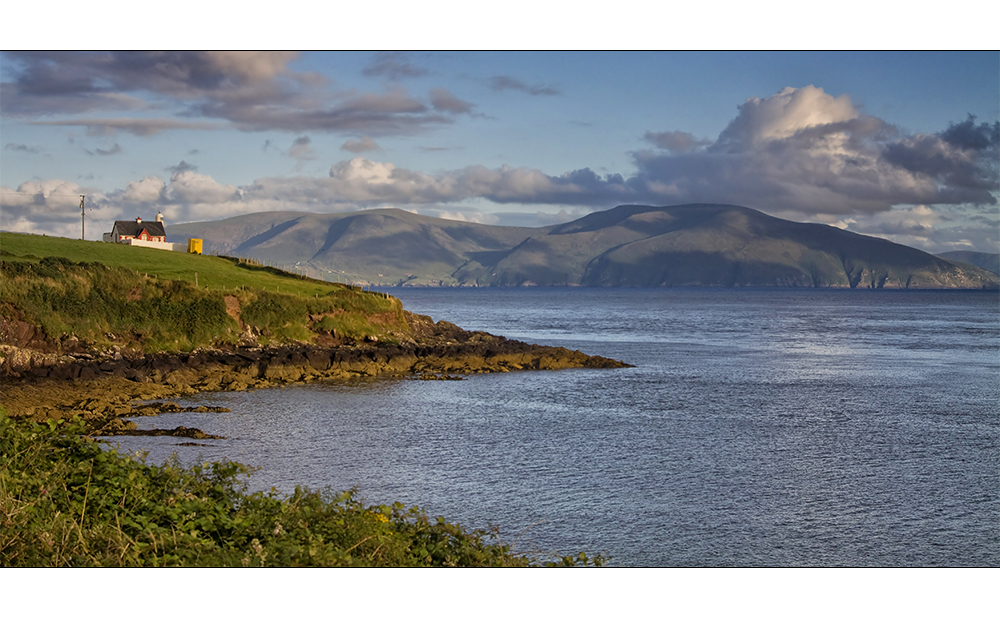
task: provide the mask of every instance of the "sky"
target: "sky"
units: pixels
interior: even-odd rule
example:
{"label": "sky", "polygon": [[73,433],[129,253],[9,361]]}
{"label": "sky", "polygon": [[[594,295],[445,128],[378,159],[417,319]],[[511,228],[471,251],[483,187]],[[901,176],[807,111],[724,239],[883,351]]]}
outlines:
{"label": "sky", "polygon": [[614,52],[3,52],[0,61],[0,229],[80,238],[80,195],[86,195],[86,238],[97,239],[118,219],[151,218],[161,211],[169,224],[210,220],[263,211],[339,212],[391,206],[434,217],[501,225],[545,226],[624,204],[728,203],[750,207],[785,219],[826,224],[935,252],[961,250],[1000,253],[1000,53],[994,52]]}

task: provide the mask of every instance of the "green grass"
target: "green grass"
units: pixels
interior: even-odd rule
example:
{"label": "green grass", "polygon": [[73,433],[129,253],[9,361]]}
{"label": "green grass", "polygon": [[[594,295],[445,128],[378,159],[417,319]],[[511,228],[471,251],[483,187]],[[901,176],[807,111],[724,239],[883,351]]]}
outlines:
{"label": "green grass", "polygon": [[199,255],[109,243],[68,239],[64,238],[0,232],[0,250],[7,261],[37,261],[43,257],[63,257],[75,262],[98,262],[108,266],[126,268],[148,276],[189,282],[211,290],[230,291],[240,288],[266,290],[304,298],[327,293],[333,290],[351,290],[356,288],[307,278],[271,268],[237,264],[237,259],[207,255]]}
{"label": "green grass", "polygon": [[172,460],[161,466],[147,464],[141,459],[106,450],[83,435],[82,423],[50,422],[44,425],[11,421],[0,407],[0,567],[85,566],[505,566],[601,564],[603,558],[589,559],[584,554],[531,559],[498,542],[497,532],[471,531],[404,505],[367,505],[351,492],[314,491],[298,487],[290,497],[269,493],[247,493],[243,479],[249,469],[234,462],[216,462],[185,469]]}
{"label": "green grass", "polygon": [[310,341],[334,329],[339,336],[359,338],[372,334],[391,341],[394,333],[408,330],[399,300],[349,286],[319,281],[222,257],[195,255],[114,244],[5,233],[0,233],[0,316],[22,319],[41,328],[50,339],[58,341],[74,336],[92,346],[103,347],[124,343],[147,351],[187,351],[196,347],[238,342],[242,326],[226,312],[227,295],[239,304],[239,319],[260,335],[261,342]]}

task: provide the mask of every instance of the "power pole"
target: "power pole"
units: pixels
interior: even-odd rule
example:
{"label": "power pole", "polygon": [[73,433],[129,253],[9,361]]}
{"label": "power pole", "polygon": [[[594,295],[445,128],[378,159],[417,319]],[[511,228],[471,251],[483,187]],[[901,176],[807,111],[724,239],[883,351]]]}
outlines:
{"label": "power pole", "polygon": [[81,200],[80,204],[81,212],[81,240],[85,240],[85,195],[80,195]]}

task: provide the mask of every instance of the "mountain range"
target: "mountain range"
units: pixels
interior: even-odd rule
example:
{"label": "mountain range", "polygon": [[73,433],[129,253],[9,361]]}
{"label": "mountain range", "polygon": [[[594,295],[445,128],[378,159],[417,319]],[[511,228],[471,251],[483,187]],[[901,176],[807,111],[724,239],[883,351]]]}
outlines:
{"label": "mountain range", "polygon": [[323,279],[366,285],[397,286],[612,286],[653,287],[668,286],[890,288],[999,288],[1000,275],[951,256],[938,257],[914,248],[824,225],[786,221],[745,207],[715,204],[665,206],[623,205],[563,224],[539,228],[494,226],[422,216],[393,208],[340,213],[262,212],[216,221],[172,225],[166,230],[170,241],[202,237],[206,252],[248,257]]}

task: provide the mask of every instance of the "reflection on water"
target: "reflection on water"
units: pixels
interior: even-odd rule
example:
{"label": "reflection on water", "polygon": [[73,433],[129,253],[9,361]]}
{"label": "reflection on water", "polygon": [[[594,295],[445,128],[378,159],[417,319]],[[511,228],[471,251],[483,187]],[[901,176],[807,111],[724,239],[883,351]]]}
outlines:
{"label": "reflection on water", "polygon": [[405,307],[468,327],[539,343],[554,343],[632,362],[635,369],[544,372],[473,376],[461,382],[382,380],[191,397],[180,403],[230,406],[232,415],[187,414],[135,419],[140,427],[193,426],[231,438],[205,447],[179,447],[175,438],[121,438],[124,450],[149,449],[153,462],[176,450],[183,459],[230,458],[262,468],[251,480],[252,487],[289,490],[299,483],[337,489],[357,486],[370,501],[415,504],[475,528],[497,523],[521,549],[604,552],[623,565],[1000,565],[1000,380],[1000,307],[996,293],[703,290],[561,290],[402,290]]}

